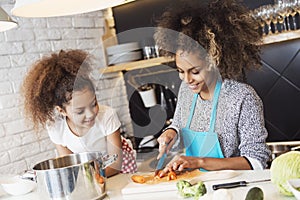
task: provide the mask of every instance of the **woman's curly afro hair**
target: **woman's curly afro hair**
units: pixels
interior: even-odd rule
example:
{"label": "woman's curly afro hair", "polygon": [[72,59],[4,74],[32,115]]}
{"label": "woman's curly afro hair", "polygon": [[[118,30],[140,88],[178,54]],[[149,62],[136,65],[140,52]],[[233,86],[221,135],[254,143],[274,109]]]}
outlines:
{"label": "woman's curly afro hair", "polygon": [[223,79],[226,78],[238,80],[243,80],[244,71],[247,69],[258,69],[260,66],[260,46],[262,37],[262,33],[258,23],[253,17],[248,9],[240,3],[234,0],[217,0],[211,1],[185,0],[174,6],[170,7],[166,10],[158,21],[158,27],[156,32],[154,38],[163,55],[174,56],[177,50],[183,50],[188,52],[196,50],[200,45],[212,59],[214,63],[218,68]]}

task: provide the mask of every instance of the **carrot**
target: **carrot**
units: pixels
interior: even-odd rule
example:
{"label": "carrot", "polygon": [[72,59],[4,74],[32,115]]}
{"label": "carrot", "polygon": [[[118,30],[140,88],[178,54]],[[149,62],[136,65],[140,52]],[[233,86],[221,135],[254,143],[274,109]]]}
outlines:
{"label": "carrot", "polygon": [[155,179],[159,179],[163,177],[164,175],[164,174],[163,170],[160,170],[155,177]]}
{"label": "carrot", "polygon": [[146,181],[145,177],[141,175],[132,175],[131,178],[134,182],[139,183],[145,183]]}
{"label": "carrot", "polygon": [[104,177],[103,178],[100,174],[96,174],[95,177],[97,181],[99,184],[103,184],[105,182]]}
{"label": "carrot", "polygon": [[177,176],[175,172],[174,171],[170,171],[168,174],[167,181],[168,179],[168,181],[177,179]]}

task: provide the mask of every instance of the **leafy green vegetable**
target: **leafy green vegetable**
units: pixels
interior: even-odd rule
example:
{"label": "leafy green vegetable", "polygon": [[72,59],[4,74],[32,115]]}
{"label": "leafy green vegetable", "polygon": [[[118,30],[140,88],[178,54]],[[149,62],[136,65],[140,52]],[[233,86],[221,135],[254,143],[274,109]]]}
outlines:
{"label": "leafy green vegetable", "polygon": [[184,189],[182,188],[189,187],[191,186],[190,182],[183,180],[179,180],[176,185],[179,191],[182,191]]}
{"label": "leafy green vegetable", "polygon": [[279,156],[272,161],[270,169],[271,175],[271,180],[277,187],[280,193],[281,193],[288,196],[293,196],[293,195],[289,188],[287,184],[287,180],[291,179],[300,178],[300,152],[298,151],[290,151]]}
{"label": "leafy green vegetable", "polygon": [[195,197],[195,199],[199,199],[198,198],[206,193],[206,188],[204,183],[202,182],[198,182],[197,184],[193,185],[192,185],[187,181],[183,180],[179,180],[176,185],[180,195],[185,198],[191,197]]}
{"label": "leafy green vegetable", "polygon": [[250,189],[247,194],[245,200],[262,200],[264,199],[264,195],[262,189],[258,187],[254,187]]}

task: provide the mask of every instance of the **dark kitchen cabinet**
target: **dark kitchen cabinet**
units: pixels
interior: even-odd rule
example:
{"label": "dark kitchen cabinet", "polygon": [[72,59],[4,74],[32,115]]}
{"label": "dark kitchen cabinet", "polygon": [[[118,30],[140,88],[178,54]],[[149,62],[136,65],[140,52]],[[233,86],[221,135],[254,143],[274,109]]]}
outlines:
{"label": "dark kitchen cabinet", "polygon": [[[265,42],[262,47],[262,69],[254,72],[248,72],[246,73],[248,83],[253,86],[261,98],[264,104],[265,121],[267,129],[269,133],[268,142],[281,141],[291,141],[300,140],[300,124],[299,122],[300,116],[300,55],[299,51],[300,43],[299,34],[300,36],[300,30],[294,31],[296,32],[280,34],[276,36],[272,35],[265,39]],[[128,30],[137,30],[142,27],[151,27],[155,26],[155,20],[163,11],[168,4],[173,3],[177,0],[141,0],[122,6],[118,6],[113,9],[117,33],[122,36],[119,39],[119,43],[141,40],[152,35],[151,29],[147,29],[145,33],[140,32],[133,36],[131,33],[131,38],[125,37],[121,33],[128,32]],[[263,1],[244,0],[243,2],[251,9],[267,4],[274,4],[273,0],[261,0]],[[168,77],[170,80],[177,80],[174,74]],[[293,34],[292,38],[289,34]]]}

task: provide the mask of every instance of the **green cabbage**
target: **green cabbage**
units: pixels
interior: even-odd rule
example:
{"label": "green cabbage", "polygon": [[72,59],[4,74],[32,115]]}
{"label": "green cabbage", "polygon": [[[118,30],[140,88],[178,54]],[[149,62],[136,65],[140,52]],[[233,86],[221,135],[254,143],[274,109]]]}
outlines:
{"label": "green cabbage", "polygon": [[293,196],[293,195],[289,188],[287,184],[287,180],[291,179],[300,178],[300,152],[298,151],[292,151],[285,153],[277,157],[272,161],[270,169],[271,175],[271,180],[277,187],[280,193],[281,193],[288,196]]}

